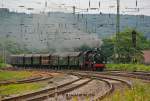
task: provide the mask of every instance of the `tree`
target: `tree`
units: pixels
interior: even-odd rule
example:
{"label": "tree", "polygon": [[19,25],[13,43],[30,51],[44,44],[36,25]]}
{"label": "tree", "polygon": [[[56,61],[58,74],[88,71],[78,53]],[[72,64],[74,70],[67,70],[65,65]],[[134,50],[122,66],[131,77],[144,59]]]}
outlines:
{"label": "tree", "polygon": [[114,48],[114,43],[112,38],[106,38],[108,39],[103,39],[103,43],[101,47],[101,50],[103,54],[106,58],[106,62],[109,61],[113,60]]}
{"label": "tree", "polygon": [[[139,32],[134,29],[126,28],[128,29],[125,29],[122,33],[121,31],[118,35],[119,37],[117,41],[114,35],[112,38],[106,39],[103,41],[105,43],[102,45],[102,49],[105,53],[106,57],[111,58],[111,60],[114,55],[117,59],[119,63],[132,63],[130,62],[134,63],[141,62],[143,58],[143,55],[142,50],[149,49],[150,49],[150,40],[146,39],[146,37],[142,34],[144,33]],[[116,53],[115,54],[114,49],[116,49]],[[134,33],[135,35],[132,34]]]}
{"label": "tree", "polygon": [[0,58],[0,64],[3,63],[4,63],[4,61],[1,55]]}
{"label": "tree", "polygon": [[[118,52],[118,58],[119,62],[128,63],[133,62],[131,63],[136,63],[142,61],[143,57],[142,50],[145,49],[148,41],[144,39],[146,38],[144,37],[143,33],[141,33],[137,31],[134,29],[129,29],[129,28],[123,31],[124,32],[119,33],[119,39],[117,43],[116,41]],[[133,35],[134,34],[136,35]]]}
{"label": "tree", "polygon": [[14,40],[15,39],[10,38],[0,37],[0,45],[1,49],[0,47],[1,51],[2,49],[6,49],[4,50],[8,52],[8,53],[15,54],[24,53],[28,53],[29,51],[27,48],[22,45],[21,45]]}

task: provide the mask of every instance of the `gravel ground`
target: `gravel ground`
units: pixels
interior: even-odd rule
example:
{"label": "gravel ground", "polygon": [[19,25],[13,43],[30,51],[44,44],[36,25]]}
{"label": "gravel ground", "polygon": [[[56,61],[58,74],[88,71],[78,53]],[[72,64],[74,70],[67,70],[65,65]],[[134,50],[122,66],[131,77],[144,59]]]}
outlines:
{"label": "gravel ground", "polygon": [[[102,93],[106,91],[107,87],[105,83],[101,81],[95,80],[93,80],[86,85],[70,92],[66,94],[62,95],[59,95],[57,98],[57,101],[92,101],[92,99],[95,99],[93,98],[101,95],[104,94]],[[50,98],[46,100],[44,101],[55,101],[56,99],[54,98]],[[78,84],[83,82],[82,79],[81,81],[75,83],[73,84]]]}
{"label": "gravel ground", "polygon": [[89,83],[89,84],[82,87],[69,93],[69,94],[73,95],[77,95],[75,94],[80,95],[82,96],[75,97],[77,98],[73,97],[70,99],[68,99],[72,101],[74,99],[78,99],[78,101],[85,101],[90,100],[91,101],[96,97],[102,95],[104,91],[105,92],[107,88],[107,87],[105,83],[101,81],[93,80],[93,81]]}
{"label": "gravel ground", "polygon": [[54,87],[65,84],[66,83],[79,79],[78,78],[77,76],[69,75],[65,75],[65,74],[62,76],[52,78],[49,82],[52,82],[50,83],[49,84],[47,87]]}

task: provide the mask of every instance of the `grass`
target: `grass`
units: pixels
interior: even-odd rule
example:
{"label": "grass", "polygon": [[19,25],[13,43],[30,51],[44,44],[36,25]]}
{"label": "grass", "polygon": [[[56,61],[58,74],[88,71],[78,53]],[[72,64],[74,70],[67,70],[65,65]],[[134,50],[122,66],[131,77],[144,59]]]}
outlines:
{"label": "grass", "polygon": [[16,80],[26,78],[32,76],[32,72],[24,71],[0,71],[0,80]]}
{"label": "grass", "polygon": [[4,68],[7,67],[7,64],[1,63],[0,64],[0,68]]}
{"label": "grass", "polygon": [[131,71],[150,71],[150,66],[145,65],[141,64],[108,64],[106,65],[108,70],[118,70]]}
{"label": "grass", "polygon": [[27,92],[34,91],[40,88],[45,86],[44,83],[26,83],[24,84],[12,84],[4,86],[0,86],[0,95],[4,96],[14,94],[21,94]]}
{"label": "grass", "polygon": [[135,82],[133,86],[133,89],[128,89],[124,91],[118,91],[120,90],[115,91],[115,93],[109,97],[103,100],[104,101],[150,101],[150,85],[148,84],[142,83],[138,81],[139,82]]}
{"label": "grass", "polygon": [[[27,92],[38,90],[38,89],[43,87],[47,84],[44,82],[37,82],[39,83],[35,82],[37,83],[30,83],[18,84],[14,84],[4,85],[0,86],[0,96],[6,96],[14,94],[21,94]],[[15,81],[15,80],[27,78],[32,76],[35,75],[34,72],[26,71],[11,71],[1,70],[0,73],[0,81],[4,80],[8,80]]]}

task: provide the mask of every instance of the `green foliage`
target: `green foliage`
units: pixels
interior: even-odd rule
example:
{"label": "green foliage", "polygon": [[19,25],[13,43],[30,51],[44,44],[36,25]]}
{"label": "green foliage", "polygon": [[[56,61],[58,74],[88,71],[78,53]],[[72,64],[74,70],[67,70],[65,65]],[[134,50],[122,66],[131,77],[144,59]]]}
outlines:
{"label": "green foliage", "polygon": [[131,89],[125,89],[125,91],[118,90],[116,91],[115,92],[112,96],[107,98],[104,100],[102,101],[150,101],[150,85],[148,84],[141,83],[140,81],[136,81],[133,85],[133,88]]}
{"label": "green foliage", "polygon": [[7,66],[8,65],[4,63],[0,63],[0,68],[6,68]]}
{"label": "green foliage", "polygon": [[1,55],[0,57],[0,64],[4,63],[4,61]]}
{"label": "green foliage", "polygon": [[1,55],[0,58],[0,68],[6,67],[6,64],[5,64],[3,59]]}
{"label": "green foliage", "polygon": [[[1,96],[5,95],[18,94],[26,92],[28,92],[39,89],[40,88],[45,86],[47,84],[43,82],[38,82],[40,83],[31,83],[17,84],[13,84],[0,86],[0,95],[3,95]],[[18,80],[31,77],[32,76],[34,72],[26,71],[0,71],[0,81],[4,81],[7,80],[16,82],[14,81]]]}
{"label": "green foliage", "polygon": [[17,94],[21,94],[22,93],[34,91],[39,89],[45,86],[43,85],[45,84],[39,83],[26,83],[22,84],[12,84],[4,86],[0,86],[0,95],[5,96],[6,95]]}
{"label": "green foliage", "polygon": [[113,43],[112,39],[103,39],[103,43],[101,47],[101,50],[104,56],[105,56],[107,61],[111,61],[113,57],[114,49],[114,41]]}
{"label": "green foliage", "polygon": [[107,69],[110,70],[118,70],[131,71],[150,71],[150,66],[148,66],[141,64],[106,64]]}
{"label": "green foliage", "polygon": [[118,38],[118,42],[116,42],[117,50],[119,57],[118,57],[121,63],[122,62],[126,63],[133,62],[141,62],[143,58],[142,55],[143,57],[142,51],[145,47],[147,45],[144,45],[148,42],[144,39],[146,39],[142,33],[135,31],[136,33],[136,47],[133,46],[132,37],[132,31],[133,33],[134,29],[128,29],[130,28],[127,29],[122,32],[118,34],[119,40]]}
{"label": "green foliage", "polygon": [[[105,52],[105,56],[109,58],[106,60],[111,60],[115,57],[118,61],[120,63],[141,63],[143,60],[143,55],[142,50],[149,49],[150,49],[150,40],[146,39],[146,37],[140,32],[136,31],[133,29],[128,28],[126,29],[122,32],[121,31],[118,35],[118,41],[116,41],[116,37],[114,35],[112,38],[106,39],[103,40],[102,50]],[[135,31],[136,33],[136,47],[134,47],[132,37],[132,32]]]}
{"label": "green foliage", "polygon": [[31,76],[32,74],[32,72],[22,71],[0,71],[0,80],[13,80],[26,78]]}
{"label": "green foliage", "polygon": [[29,51],[27,48],[20,44],[15,41],[15,39],[10,38],[0,37],[0,45],[1,49],[5,49],[5,51],[6,51],[13,54],[26,53],[30,52]]}

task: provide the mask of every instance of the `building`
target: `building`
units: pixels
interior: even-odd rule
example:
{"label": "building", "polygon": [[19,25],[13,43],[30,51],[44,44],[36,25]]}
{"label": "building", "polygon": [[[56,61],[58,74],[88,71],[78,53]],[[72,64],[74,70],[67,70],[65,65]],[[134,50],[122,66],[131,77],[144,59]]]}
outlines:
{"label": "building", "polygon": [[144,55],[144,62],[145,64],[149,64],[150,66],[150,50],[146,50],[148,51],[143,51]]}

